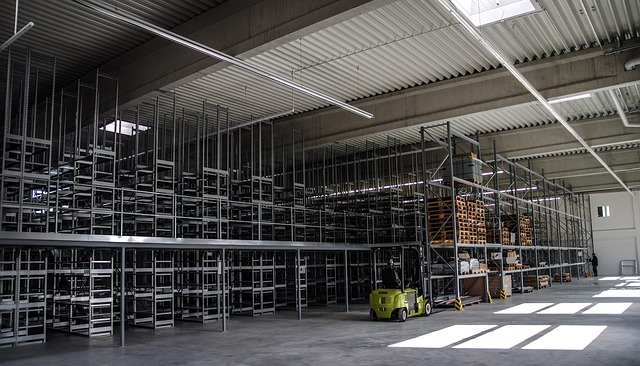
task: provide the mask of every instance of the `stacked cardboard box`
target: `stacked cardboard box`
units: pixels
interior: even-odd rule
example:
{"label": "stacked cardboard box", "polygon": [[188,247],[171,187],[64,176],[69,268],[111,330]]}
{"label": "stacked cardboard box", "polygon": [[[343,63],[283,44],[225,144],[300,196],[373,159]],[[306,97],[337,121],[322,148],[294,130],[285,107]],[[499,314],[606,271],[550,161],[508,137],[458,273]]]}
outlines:
{"label": "stacked cardboard box", "polygon": [[[455,155],[453,159],[453,174],[455,177],[463,179],[472,183],[482,185],[483,181],[482,170],[482,163],[473,152],[464,154]],[[446,184],[450,184],[450,167],[446,162],[443,168],[443,182]]]}
{"label": "stacked cardboard box", "polygon": [[519,269],[518,266],[520,265],[519,258],[517,252],[512,250],[508,250],[505,254],[505,262],[503,266],[504,270],[514,270]]}
{"label": "stacked cardboard box", "polygon": [[489,284],[490,294],[494,297],[498,298],[500,295],[500,290],[503,289],[505,290],[507,296],[512,296],[512,279],[510,274],[505,274],[502,279],[504,281],[501,283],[501,276],[489,276]]}

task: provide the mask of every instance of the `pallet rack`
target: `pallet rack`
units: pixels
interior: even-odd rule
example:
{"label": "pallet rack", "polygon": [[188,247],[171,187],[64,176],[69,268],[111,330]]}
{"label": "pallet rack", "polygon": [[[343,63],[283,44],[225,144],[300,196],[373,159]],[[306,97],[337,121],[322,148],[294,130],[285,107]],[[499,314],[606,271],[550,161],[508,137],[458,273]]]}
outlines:
{"label": "pallet rack", "polygon": [[[503,277],[509,275],[516,291],[523,291],[525,276],[541,276],[552,277],[554,273],[568,271],[579,277],[584,263],[583,256],[591,242],[588,233],[588,211],[585,207],[585,199],[526,167],[502,157],[495,152],[495,147],[488,154],[492,159],[482,159],[482,150],[478,141],[458,133],[448,123],[422,129],[424,169],[425,193],[428,202],[426,212],[430,259],[427,272],[431,274],[432,296],[450,293],[457,299],[472,287],[475,294],[486,298],[488,292],[487,281],[493,282],[486,275]],[[433,163],[429,168],[427,153],[439,150],[444,153],[432,155]],[[456,160],[462,158],[466,163],[456,166]],[[474,284],[481,277],[486,286]],[[466,255],[473,259],[466,264]],[[464,166],[469,167],[469,172],[464,171]]]}

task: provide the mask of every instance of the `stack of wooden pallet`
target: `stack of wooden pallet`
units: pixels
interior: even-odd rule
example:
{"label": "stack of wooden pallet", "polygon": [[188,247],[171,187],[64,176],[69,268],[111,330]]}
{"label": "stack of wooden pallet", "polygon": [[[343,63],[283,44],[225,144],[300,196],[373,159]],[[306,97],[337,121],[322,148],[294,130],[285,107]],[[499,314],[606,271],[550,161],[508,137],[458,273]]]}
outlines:
{"label": "stack of wooden pallet", "polygon": [[549,285],[549,276],[547,275],[541,275],[537,276],[533,275],[528,275],[523,277],[524,286],[531,286],[535,288],[539,288],[548,287]]}
{"label": "stack of wooden pallet", "polygon": [[497,228],[488,227],[490,228],[486,229],[486,236],[487,242],[492,243],[498,244],[509,245],[510,241],[510,233],[508,228],[502,227],[499,234]]}
{"label": "stack of wooden pallet", "polygon": [[521,245],[532,245],[532,233],[531,222],[530,218],[525,215],[520,215],[516,218],[508,215],[502,215],[502,226],[508,229],[510,233],[514,233],[517,234],[510,237],[510,244]]}
{"label": "stack of wooden pallet", "polygon": [[471,234],[471,243],[483,244],[487,244],[487,233],[485,217],[485,207],[483,201],[467,201],[467,218],[470,226]]}
{"label": "stack of wooden pallet", "polygon": [[562,272],[562,276],[560,273],[555,273],[553,277],[554,277],[554,282],[561,282],[559,281],[566,282],[571,282],[571,274],[567,272],[563,273]]}
{"label": "stack of wooden pallet", "polygon": [[487,244],[487,231],[485,222],[485,208],[482,201],[466,201],[464,198],[456,197],[454,202],[449,198],[444,198],[432,199],[428,201],[429,239],[432,244],[453,244],[454,238],[454,232],[452,212],[452,208],[455,207],[456,217],[455,233],[457,238],[458,243],[469,244]]}
{"label": "stack of wooden pallet", "polygon": [[456,198],[454,202],[449,198],[437,198],[428,200],[429,239],[432,244],[453,244],[454,240],[454,231],[452,211],[455,204],[456,220],[455,232],[459,243],[467,243],[471,241],[470,229],[467,217],[467,202],[462,198]]}

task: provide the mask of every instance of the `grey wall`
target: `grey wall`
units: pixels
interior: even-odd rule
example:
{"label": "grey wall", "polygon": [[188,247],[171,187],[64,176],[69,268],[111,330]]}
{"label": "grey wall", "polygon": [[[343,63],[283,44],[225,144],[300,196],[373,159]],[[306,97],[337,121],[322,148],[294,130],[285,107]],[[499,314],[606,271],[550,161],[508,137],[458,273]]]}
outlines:
{"label": "grey wall", "polygon": [[[639,256],[640,250],[640,191],[635,191],[637,196],[633,197],[626,192],[621,192],[594,194],[590,195],[591,213],[593,224],[594,249],[599,258],[599,275],[620,275],[620,261],[624,259],[635,259],[636,263],[640,260]],[[610,217],[598,217],[597,206],[610,206]],[[631,273],[628,269],[625,274]]]}

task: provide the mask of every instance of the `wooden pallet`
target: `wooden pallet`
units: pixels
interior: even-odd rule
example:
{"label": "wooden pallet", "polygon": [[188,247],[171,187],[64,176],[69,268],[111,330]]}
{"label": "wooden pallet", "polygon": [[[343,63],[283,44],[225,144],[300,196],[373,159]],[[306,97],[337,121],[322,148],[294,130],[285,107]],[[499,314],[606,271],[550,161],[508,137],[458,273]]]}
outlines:
{"label": "wooden pallet", "polygon": [[475,304],[479,304],[482,302],[482,298],[478,296],[474,296],[472,297],[467,297],[463,299],[461,298],[463,306],[471,306]]}
{"label": "wooden pallet", "polygon": [[471,274],[479,274],[488,273],[488,269],[472,269],[471,272]]}
{"label": "wooden pallet", "polygon": [[431,240],[431,243],[434,244],[446,245],[450,244],[453,245],[454,243],[453,239],[443,239],[445,240],[438,239],[434,239],[436,240]]}

